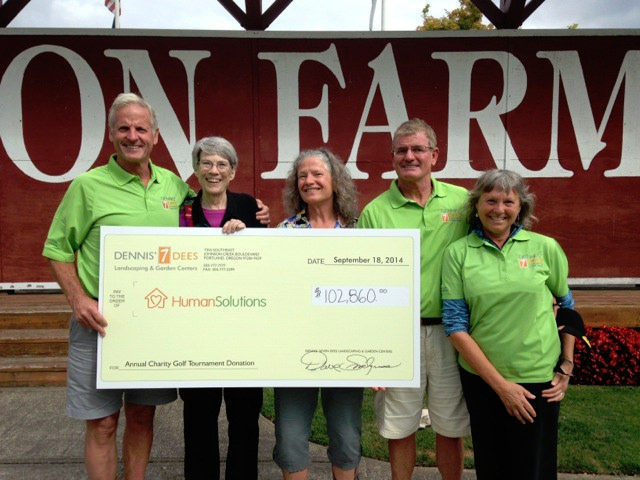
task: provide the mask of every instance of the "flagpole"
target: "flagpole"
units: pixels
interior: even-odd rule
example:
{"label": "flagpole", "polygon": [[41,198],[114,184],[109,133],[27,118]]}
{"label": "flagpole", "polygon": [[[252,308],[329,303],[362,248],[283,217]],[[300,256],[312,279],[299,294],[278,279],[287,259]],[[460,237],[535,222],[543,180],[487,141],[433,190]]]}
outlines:
{"label": "flagpole", "polygon": [[370,13],[369,28],[370,31],[372,31],[375,12],[377,0],[372,0],[372,5]]}
{"label": "flagpole", "polygon": [[119,29],[120,27],[120,0],[115,0],[114,24],[114,28]]}
{"label": "flagpole", "polygon": [[385,31],[385,0],[381,0],[381,30],[384,31]]}

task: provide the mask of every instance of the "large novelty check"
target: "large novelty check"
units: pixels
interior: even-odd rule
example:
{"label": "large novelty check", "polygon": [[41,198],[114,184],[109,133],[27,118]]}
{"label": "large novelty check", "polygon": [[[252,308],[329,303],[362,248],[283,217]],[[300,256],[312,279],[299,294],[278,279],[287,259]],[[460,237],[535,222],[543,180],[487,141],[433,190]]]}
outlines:
{"label": "large novelty check", "polygon": [[97,388],[132,388],[234,386],[419,386],[419,319],[420,315],[419,270],[419,230],[289,229],[248,229],[229,236],[214,228],[182,228],[101,227],[100,309],[108,322],[107,335],[98,341]]}

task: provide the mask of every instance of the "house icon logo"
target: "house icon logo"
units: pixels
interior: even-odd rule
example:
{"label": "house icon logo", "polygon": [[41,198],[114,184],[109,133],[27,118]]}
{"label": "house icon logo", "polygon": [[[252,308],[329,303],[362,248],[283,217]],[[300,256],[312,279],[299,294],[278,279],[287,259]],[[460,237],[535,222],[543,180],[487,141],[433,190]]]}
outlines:
{"label": "house icon logo", "polygon": [[147,303],[147,308],[152,309],[156,308],[160,309],[164,309],[166,301],[168,297],[160,289],[156,288],[149,293],[145,296]]}

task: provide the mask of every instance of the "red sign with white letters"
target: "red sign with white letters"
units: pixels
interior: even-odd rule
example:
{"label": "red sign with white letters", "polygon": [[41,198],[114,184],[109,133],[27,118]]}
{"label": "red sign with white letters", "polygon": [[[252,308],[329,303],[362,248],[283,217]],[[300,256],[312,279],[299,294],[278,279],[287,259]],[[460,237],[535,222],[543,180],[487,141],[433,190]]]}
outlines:
{"label": "red sign with white letters", "polygon": [[388,187],[393,178],[390,148],[392,131],[404,120],[420,116],[433,126],[437,134],[440,154],[434,177],[470,188],[480,171],[497,167],[515,170],[527,177],[538,200],[534,230],[555,237],[567,252],[573,283],[636,284],[640,276],[640,242],[634,235],[640,212],[640,31],[482,32],[430,33],[327,33],[283,34],[243,32],[222,34],[166,31],[79,31],[3,29],[0,33],[0,205],[0,290],[19,284],[54,281],[40,252],[53,214],[70,181],[82,172],[106,162],[113,149],[106,132],[106,113],[115,96],[122,91],[137,91],[158,110],[161,138],[152,155],[154,162],[171,169],[196,188],[189,155],[196,140],[207,135],[223,135],[235,145],[241,160],[230,190],[252,193],[270,206],[274,223],[285,217],[280,193],[291,162],[300,150],[326,145],[345,161],[359,189],[361,207]]}

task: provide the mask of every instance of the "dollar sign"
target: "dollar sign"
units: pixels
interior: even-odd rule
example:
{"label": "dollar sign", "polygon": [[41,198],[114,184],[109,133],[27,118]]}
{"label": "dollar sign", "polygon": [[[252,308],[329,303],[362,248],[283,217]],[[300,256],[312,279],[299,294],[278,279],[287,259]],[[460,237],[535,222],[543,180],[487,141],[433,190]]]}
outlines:
{"label": "dollar sign", "polygon": [[320,289],[318,288],[320,287],[316,287],[314,291],[316,299],[317,298],[319,298],[321,293]]}

